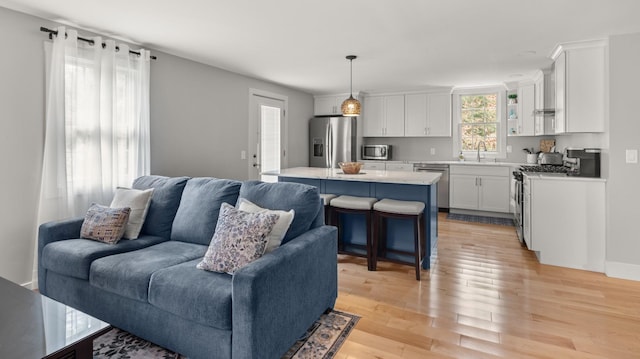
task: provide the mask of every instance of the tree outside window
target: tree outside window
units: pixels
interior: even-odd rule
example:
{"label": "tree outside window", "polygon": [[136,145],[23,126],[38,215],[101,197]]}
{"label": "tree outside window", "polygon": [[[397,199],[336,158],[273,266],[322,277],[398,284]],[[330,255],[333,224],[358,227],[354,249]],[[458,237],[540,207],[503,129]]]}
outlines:
{"label": "tree outside window", "polygon": [[491,94],[460,95],[460,104],[461,126],[460,131],[461,151],[472,151],[476,150],[481,140],[485,143],[487,151],[497,153],[498,151],[498,133],[499,123],[497,107],[498,101],[498,93],[489,93]]}

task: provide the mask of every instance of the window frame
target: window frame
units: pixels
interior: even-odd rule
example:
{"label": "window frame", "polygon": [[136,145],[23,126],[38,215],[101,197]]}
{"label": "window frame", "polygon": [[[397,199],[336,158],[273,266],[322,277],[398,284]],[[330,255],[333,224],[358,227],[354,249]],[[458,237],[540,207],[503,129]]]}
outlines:
{"label": "window frame", "polygon": [[[498,85],[497,86],[462,88],[454,89],[453,94],[453,116],[454,122],[452,127],[453,133],[453,141],[452,155],[457,158],[462,148],[461,129],[462,124],[461,107],[461,96],[497,94],[496,111],[497,126],[496,133],[497,148],[495,152],[485,152],[485,158],[490,159],[507,158],[506,147],[507,138],[506,113],[506,87]],[[476,159],[477,150],[462,152],[466,159]]]}

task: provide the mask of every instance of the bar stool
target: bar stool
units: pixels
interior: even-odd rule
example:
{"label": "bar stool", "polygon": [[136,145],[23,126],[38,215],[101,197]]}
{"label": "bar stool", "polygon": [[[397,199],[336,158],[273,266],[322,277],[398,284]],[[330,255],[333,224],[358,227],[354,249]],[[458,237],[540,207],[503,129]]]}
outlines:
{"label": "bar stool", "polygon": [[345,214],[349,215],[353,214],[364,215],[366,222],[366,245],[362,246],[354,245],[354,247],[365,247],[368,270],[375,270],[373,266],[373,259],[372,255],[373,243],[371,232],[372,218],[372,206],[377,202],[376,198],[341,195],[339,197],[332,199],[330,203],[332,216],[332,224],[338,227],[338,253],[362,256],[362,254],[346,251],[343,239],[343,229],[340,222],[340,214]]}
{"label": "bar stool", "polygon": [[[372,270],[376,270],[378,255],[378,250],[382,250],[386,256],[387,251],[414,256],[414,262],[416,279],[420,281],[421,263],[426,251],[426,244],[425,237],[426,233],[425,224],[423,218],[423,213],[425,206],[424,202],[410,201],[404,201],[389,199],[382,199],[373,205],[374,229],[373,239]],[[388,250],[386,246],[386,218],[406,219],[412,221],[414,226],[414,252],[410,252],[394,250]],[[406,264],[406,262],[397,262]],[[379,229],[382,225],[382,230]]]}
{"label": "bar stool", "polygon": [[324,209],[325,224],[331,224],[332,220],[331,221],[330,201],[335,198],[338,197],[334,194],[320,194],[320,198],[321,198],[323,203]]}

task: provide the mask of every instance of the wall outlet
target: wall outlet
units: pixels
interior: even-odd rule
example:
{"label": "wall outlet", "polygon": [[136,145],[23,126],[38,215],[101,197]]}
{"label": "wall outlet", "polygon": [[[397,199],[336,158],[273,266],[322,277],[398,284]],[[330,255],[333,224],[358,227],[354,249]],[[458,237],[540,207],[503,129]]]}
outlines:
{"label": "wall outlet", "polygon": [[241,160],[246,160],[247,156],[246,158],[246,152],[247,151],[243,150],[241,152]]}
{"label": "wall outlet", "polygon": [[638,162],[638,150],[636,149],[627,149],[626,152],[626,163],[631,164],[637,164]]}
{"label": "wall outlet", "polygon": [[513,150],[511,145],[507,145],[506,148],[506,152],[508,153],[512,153],[512,149]]}
{"label": "wall outlet", "polygon": [[435,155],[436,153],[436,152],[435,148],[430,148],[430,155]]}

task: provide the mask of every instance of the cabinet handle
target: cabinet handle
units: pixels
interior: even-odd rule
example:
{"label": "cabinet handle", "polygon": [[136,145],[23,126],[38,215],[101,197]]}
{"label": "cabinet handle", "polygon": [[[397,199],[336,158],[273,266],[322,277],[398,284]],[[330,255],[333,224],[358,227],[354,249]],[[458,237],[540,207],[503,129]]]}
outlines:
{"label": "cabinet handle", "polygon": [[481,178],[478,178],[479,184],[479,186],[482,186],[482,183]]}

